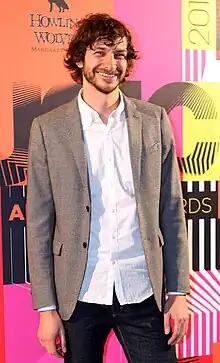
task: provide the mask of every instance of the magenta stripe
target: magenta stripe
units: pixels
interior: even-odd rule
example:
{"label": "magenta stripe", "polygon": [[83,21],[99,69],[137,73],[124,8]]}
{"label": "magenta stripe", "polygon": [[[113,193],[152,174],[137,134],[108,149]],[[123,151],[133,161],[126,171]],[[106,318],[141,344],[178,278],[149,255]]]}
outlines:
{"label": "magenta stripe", "polygon": [[217,316],[217,341],[220,342],[220,311],[218,311]]}
{"label": "magenta stripe", "polygon": [[193,76],[193,81],[197,82],[198,80],[198,52],[199,51],[195,50],[193,52],[193,71],[194,69]]}
{"label": "magenta stripe", "polygon": [[[219,284],[219,281],[217,277],[215,276],[213,271],[209,271],[209,273],[213,280],[218,284]],[[219,274],[219,279],[220,277],[220,271],[218,270],[217,270]],[[218,292],[219,294],[220,297],[220,292]]]}
{"label": "magenta stripe", "polygon": [[190,52],[189,50],[185,50],[185,65],[186,69],[185,80],[188,81],[190,80]]}
{"label": "magenta stripe", "polygon": [[[210,284],[209,280],[205,279],[207,278],[201,273],[203,272],[198,271],[198,273],[203,280],[210,286]],[[219,293],[219,291],[213,286],[215,285],[211,285],[211,287],[218,295]],[[208,270],[207,272],[209,273]]]}

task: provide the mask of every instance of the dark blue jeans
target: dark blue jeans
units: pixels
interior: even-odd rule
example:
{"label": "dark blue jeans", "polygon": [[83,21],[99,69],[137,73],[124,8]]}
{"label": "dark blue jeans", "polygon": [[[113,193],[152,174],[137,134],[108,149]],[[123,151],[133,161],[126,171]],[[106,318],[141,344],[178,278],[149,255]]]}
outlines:
{"label": "dark blue jeans", "polygon": [[174,347],[167,344],[170,335],[166,336],[164,333],[163,314],[159,311],[153,296],[140,303],[121,306],[114,291],[113,306],[108,306],[90,303],[78,302],[74,311],[70,319],[64,323],[66,333],[67,347],[67,351],[64,361],[66,363],[103,363],[103,358],[104,346],[111,329],[113,329],[123,349],[129,363],[177,363]]}

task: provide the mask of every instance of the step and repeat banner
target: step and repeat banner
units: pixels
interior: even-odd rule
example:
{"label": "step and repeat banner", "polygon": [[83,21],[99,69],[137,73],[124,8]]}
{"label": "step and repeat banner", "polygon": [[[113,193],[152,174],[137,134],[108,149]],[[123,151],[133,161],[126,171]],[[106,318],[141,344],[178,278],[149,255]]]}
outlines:
{"label": "step and repeat banner", "polygon": [[[129,3],[125,0],[88,0],[84,1],[68,0],[37,0],[31,2],[25,1],[2,4],[2,13],[0,38],[1,50],[1,91],[0,148],[0,363],[54,363],[57,359],[46,354],[37,340],[36,333],[39,318],[38,313],[32,310],[26,247],[25,205],[27,177],[27,152],[30,127],[34,118],[72,99],[78,92],[80,86],[74,85],[62,62],[63,56],[70,40],[77,20],[88,13],[107,12],[125,22],[132,31],[140,57],[130,78],[121,88],[129,96],[151,101],[164,107],[168,113],[175,137],[178,162],[182,183],[190,256],[190,271],[191,293],[188,297],[190,321],[188,334],[177,348],[179,362],[220,363],[220,101],[220,0],[169,0],[169,3],[161,0],[139,0]],[[113,333],[107,341],[105,351],[105,363],[125,363],[126,359]]]}

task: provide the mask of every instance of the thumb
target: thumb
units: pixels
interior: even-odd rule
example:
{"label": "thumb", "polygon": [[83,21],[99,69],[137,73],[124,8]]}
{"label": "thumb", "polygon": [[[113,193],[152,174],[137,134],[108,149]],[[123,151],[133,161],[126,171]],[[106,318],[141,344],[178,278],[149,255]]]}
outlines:
{"label": "thumb", "polygon": [[60,333],[61,347],[63,352],[66,353],[67,351],[66,344],[65,333],[63,329],[62,330],[61,328]]}
{"label": "thumb", "polygon": [[164,330],[166,335],[168,335],[170,332],[170,317],[168,313],[165,313],[164,316]]}

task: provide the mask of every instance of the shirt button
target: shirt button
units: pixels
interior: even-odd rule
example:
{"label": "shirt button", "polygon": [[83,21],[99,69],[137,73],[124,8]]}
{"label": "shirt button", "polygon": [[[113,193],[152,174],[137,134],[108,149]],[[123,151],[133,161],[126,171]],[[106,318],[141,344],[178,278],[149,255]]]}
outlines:
{"label": "shirt button", "polygon": [[83,242],[83,246],[86,250],[87,246],[87,243],[85,242]]}
{"label": "shirt button", "polygon": [[112,261],[112,264],[115,265],[115,261]]}

